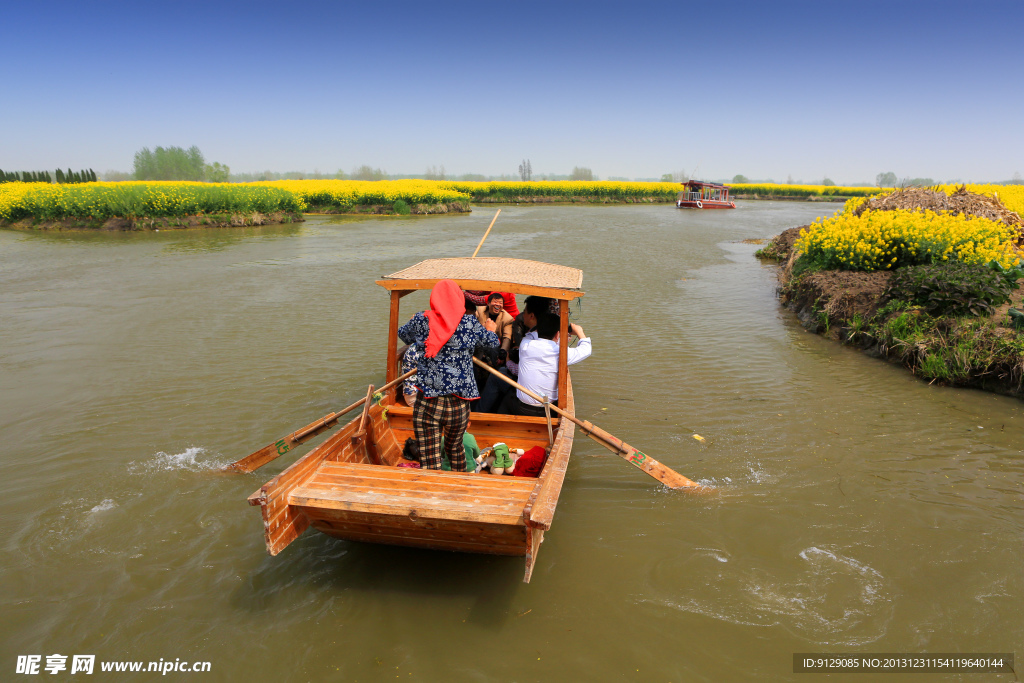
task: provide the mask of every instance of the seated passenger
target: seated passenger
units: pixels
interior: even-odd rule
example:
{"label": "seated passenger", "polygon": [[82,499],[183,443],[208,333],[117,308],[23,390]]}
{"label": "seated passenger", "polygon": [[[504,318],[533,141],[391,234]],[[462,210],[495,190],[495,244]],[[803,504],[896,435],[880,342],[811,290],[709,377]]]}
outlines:
{"label": "seated passenger", "polygon": [[536,328],[538,316],[549,312],[556,313],[552,310],[553,299],[546,297],[532,295],[525,298],[525,309],[515,318],[512,329],[512,349],[518,349],[523,337],[529,332]]}
{"label": "seated passenger", "polygon": [[[558,316],[549,313],[539,316],[536,330],[527,334],[522,340],[519,350],[519,384],[553,403],[558,399],[559,332],[560,321]],[[543,405],[517,389],[515,393],[509,392],[502,404],[501,412],[506,414],[544,416]],[[579,325],[569,324],[570,332],[579,338],[578,346],[567,349],[567,365],[575,364],[590,356],[592,349],[591,341]]]}
{"label": "seated passenger", "polygon": [[489,292],[476,290],[465,292],[466,297],[478,306],[485,306],[487,303],[487,297],[491,294],[496,293],[501,295],[504,301],[503,309],[514,318],[518,316],[520,312],[516,300],[514,293],[508,292]]}
{"label": "seated passenger", "polygon": [[502,295],[504,302],[504,310],[510,314],[514,318],[518,316],[520,312],[516,299],[515,294],[510,292],[498,292]]}
{"label": "seated passenger", "polygon": [[[524,335],[536,328],[538,316],[548,313],[552,299],[538,296],[528,296],[525,301],[525,309],[515,320],[512,327],[512,346],[502,367],[498,362],[498,372],[516,381],[518,375],[519,347]],[[480,412],[494,412],[500,409],[506,396],[513,387],[497,378],[485,377],[485,383],[478,376],[478,384],[481,388],[481,398],[473,410]]]}
{"label": "seated passenger", "polygon": [[488,295],[486,306],[476,307],[476,316],[483,326],[488,318],[495,323],[494,330],[500,340],[500,347],[507,352],[512,346],[512,327],[514,320],[510,314],[503,310],[504,298],[500,293],[495,292]]}

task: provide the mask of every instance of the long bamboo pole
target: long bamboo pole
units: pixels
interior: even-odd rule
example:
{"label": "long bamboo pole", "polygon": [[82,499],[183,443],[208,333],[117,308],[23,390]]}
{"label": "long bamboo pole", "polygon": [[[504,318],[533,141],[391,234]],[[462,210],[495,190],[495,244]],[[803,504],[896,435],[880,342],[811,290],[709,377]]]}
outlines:
{"label": "long bamboo pole", "polygon": [[586,435],[618,455],[633,465],[672,489],[685,488],[703,488],[701,485],[680,474],[607,432],[595,426],[588,421],[582,421],[558,407],[547,402],[541,397],[477,359],[473,358],[474,363],[536,400],[542,403],[547,407],[578,425]]}
{"label": "long bamboo pole", "polygon": [[488,236],[501,211],[501,209],[498,209],[488,228],[477,247],[472,256],[472,258],[475,258],[480,250],[484,242]]}

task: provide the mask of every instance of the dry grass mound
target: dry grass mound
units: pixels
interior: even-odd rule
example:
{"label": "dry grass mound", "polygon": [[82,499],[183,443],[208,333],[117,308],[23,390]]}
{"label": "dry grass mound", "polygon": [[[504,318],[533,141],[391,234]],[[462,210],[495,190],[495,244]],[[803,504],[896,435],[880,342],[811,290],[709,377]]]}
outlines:
{"label": "dry grass mound", "polygon": [[868,211],[888,211],[900,209],[915,211],[945,212],[954,215],[963,214],[1002,222],[1015,228],[1018,236],[1016,240],[1018,244],[1024,243],[1024,222],[1018,214],[1006,208],[999,199],[967,191],[966,186],[962,185],[949,195],[942,191],[924,188],[912,188],[900,189],[883,196],[870,198],[859,205],[853,212],[857,217]]}
{"label": "dry grass mound", "polygon": [[829,270],[810,273],[790,282],[785,282],[781,292],[783,302],[796,310],[802,319],[807,318],[814,311],[822,311],[833,325],[852,320],[856,315],[867,321],[875,315],[893,274],[887,271],[866,272]]}
{"label": "dry grass mound", "polygon": [[800,235],[800,231],[811,226],[805,225],[788,229],[771,239],[765,247],[757,252],[758,256],[779,261],[785,261],[790,258],[793,246]]}

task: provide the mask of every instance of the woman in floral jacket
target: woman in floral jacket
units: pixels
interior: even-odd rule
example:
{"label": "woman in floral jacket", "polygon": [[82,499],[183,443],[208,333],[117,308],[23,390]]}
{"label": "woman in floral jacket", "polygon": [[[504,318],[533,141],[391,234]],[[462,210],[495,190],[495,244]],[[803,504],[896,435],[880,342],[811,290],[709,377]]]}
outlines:
{"label": "woman in floral jacket", "polygon": [[417,365],[416,386],[419,393],[413,411],[413,428],[420,447],[422,468],[442,469],[441,441],[444,436],[445,449],[454,471],[465,471],[465,455],[463,440],[470,414],[469,401],[479,399],[479,394],[473,371],[472,356],[477,345],[495,349],[500,343],[493,329],[486,329],[475,316],[475,306],[469,303],[459,285],[451,280],[441,280],[432,288],[429,311],[418,313],[398,330],[399,337],[408,344],[414,344],[420,356]]}

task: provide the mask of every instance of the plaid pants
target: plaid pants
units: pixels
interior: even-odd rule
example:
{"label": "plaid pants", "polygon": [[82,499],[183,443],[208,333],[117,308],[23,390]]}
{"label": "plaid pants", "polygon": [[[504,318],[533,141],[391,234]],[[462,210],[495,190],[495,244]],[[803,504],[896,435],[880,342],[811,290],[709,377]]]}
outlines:
{"label": "plaid pants", "polygon": [[470,415],[470,402],[453,395],[445,395],[434,398],[427,398],[421,394],[417,399],[414,407],[412,419],[415,436],[419,444],[421,455],[421,466],[426,469],[440,470],[442,466],[441,447],[442,435],[445,442],[445,449],[453,471],[465,472],[466,460],[463,438],[467,428]]}

